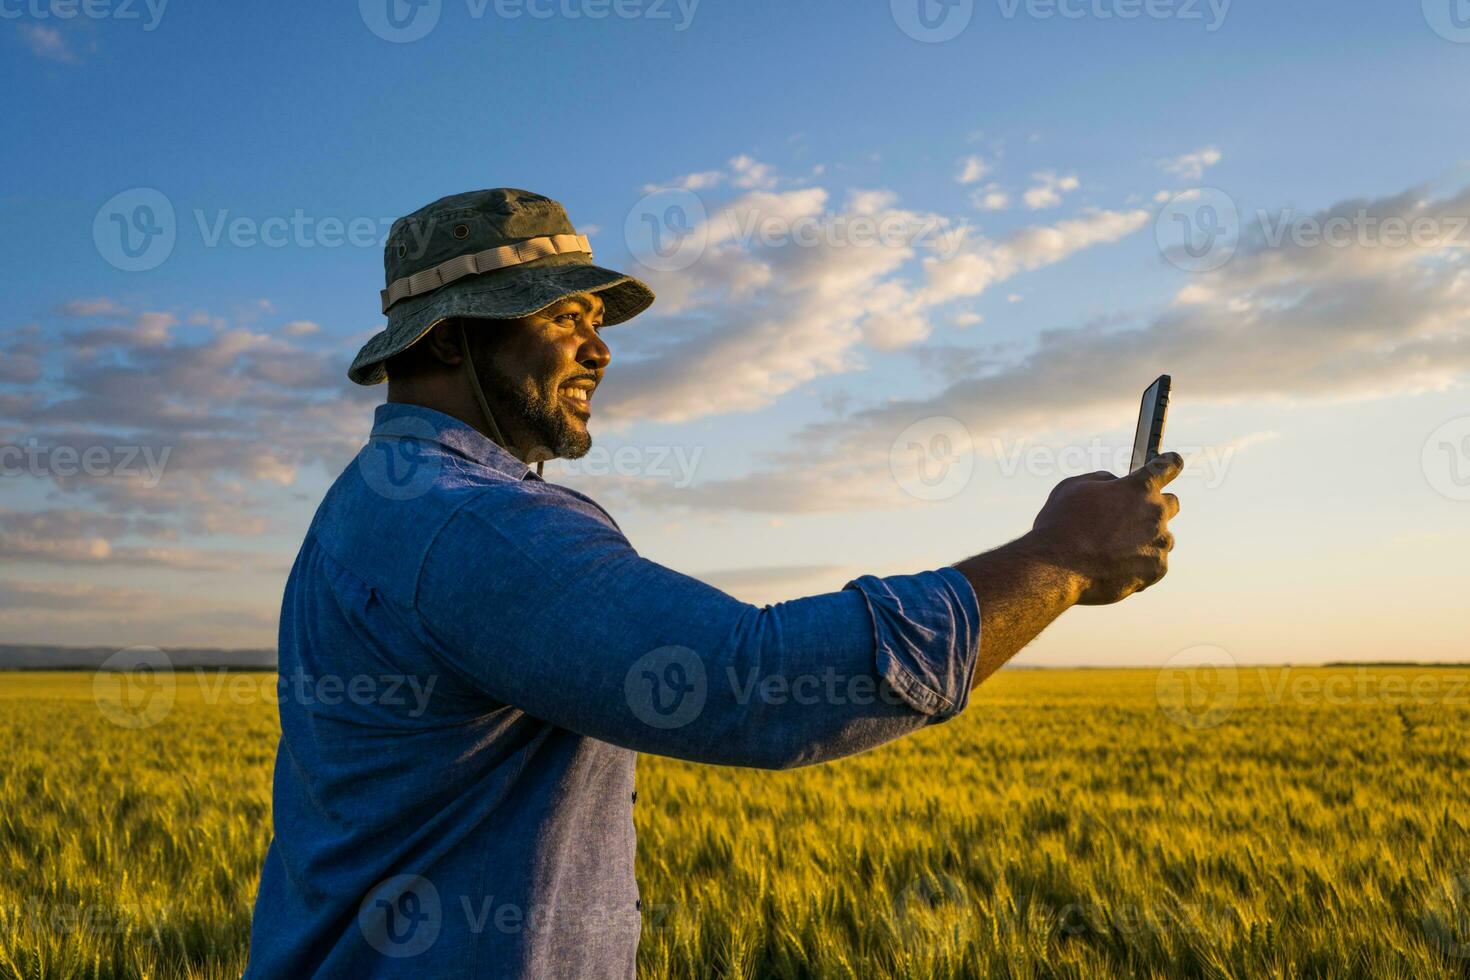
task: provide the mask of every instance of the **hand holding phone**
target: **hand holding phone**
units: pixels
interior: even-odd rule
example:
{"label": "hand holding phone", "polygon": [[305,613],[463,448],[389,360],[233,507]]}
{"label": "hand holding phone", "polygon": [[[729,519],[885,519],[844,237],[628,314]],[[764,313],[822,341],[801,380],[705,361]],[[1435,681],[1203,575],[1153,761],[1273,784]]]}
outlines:
{"label": "hand holding phone", "polygon": [[1183,460],[1175,453],[1160,454],[1172,378],[1162,375],[1146,389],[1141,402],[1130,474],[1120,478],[1104,471],[1071,477],[1055,487],[1026,538],[1057,566],[1074,574],[1078,603],[1092,605],[1110,604],[1153,585],[1166,574],[1174,539],[1168,523],[1179,511],[1178,497],[1163,490],[1183,470]]}

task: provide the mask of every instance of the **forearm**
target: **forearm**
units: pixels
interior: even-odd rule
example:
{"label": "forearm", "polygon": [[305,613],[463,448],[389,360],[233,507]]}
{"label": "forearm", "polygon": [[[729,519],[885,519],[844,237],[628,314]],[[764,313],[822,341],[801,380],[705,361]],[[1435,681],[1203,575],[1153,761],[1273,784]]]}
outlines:
{"label": "forearm", "polygon": [[1032,534],[1028,534],[1004,546],[957,563],[954,567],[968,579],[975,592],[981,614],[981,639],[973,685],[978,685],[1000,668],[1067,609],[1078,602],[1083,590],[1082,577],[1051,559]]}

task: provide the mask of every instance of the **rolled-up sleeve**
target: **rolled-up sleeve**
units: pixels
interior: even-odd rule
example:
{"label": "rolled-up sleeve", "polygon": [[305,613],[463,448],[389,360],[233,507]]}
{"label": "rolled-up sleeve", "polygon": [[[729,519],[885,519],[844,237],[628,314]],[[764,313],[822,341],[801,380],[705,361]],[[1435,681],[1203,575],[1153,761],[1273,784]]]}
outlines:
{"label": "rolled-up sleeve", "polygon": [[914,575],[885,577],[863,576],[845,586],[862,594],[873,622],[876,669],[881,677],[917,711],[945,719],[961,712],[967,706],[976,662],[980,628],[977,598],[967,579],[953,567]]}
{"label": "rolled-up sleeve", "polygon": [[758,607],[640,556],[600,508],[576,494],[542,483],[487,488],[450,517],[425,555],[412,610],[430,648],[483,696],[584,735],[639,751],[710,763],[777,769],[812,764],[866,750],[959,713],[967,705],[980,637],[980,610],[968,581],[953,568],[882,578],[864,575],[837,592]]}

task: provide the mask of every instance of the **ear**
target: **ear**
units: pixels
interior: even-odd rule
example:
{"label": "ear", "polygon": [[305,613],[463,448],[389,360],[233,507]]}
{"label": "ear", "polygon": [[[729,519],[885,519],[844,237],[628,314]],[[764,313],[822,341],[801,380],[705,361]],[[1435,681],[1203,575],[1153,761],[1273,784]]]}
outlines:
{"label": "ear", "polygon": [[461,346],[461,335],[460,321],[456,318],[451,318],[434,326],[420,342],[435,361],[447,366],[460,366],[463,362],[464,353]]}

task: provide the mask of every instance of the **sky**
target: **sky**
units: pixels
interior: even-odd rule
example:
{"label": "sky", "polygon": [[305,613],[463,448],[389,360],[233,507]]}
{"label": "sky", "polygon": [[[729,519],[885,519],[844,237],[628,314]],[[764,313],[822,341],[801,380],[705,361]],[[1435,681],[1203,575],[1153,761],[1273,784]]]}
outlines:
{"label": "sky", "polygon": [[1072,610],[1017,659],[1021,665],[1161,664],[1215,650],[1239,663],[1469,658],[1464,602],[1470,521],[1470,11],[1463,0],[1394,3],[1238,0],[366,0],[277,6],[121,0],[1,0],[0,283],[0,642],[118,646],[273,646],[284,579],[321,495],[363,444],[384,389],[351,386],[344,374],[357,348],[381,326],[382,244],[392,220],[444,195],[493,186],[523,187],[562,201],[600,263],[645,278],[660,296],[650,312],[603,333],[614,357],[593,406],[593,454],[547,465],[546,476],[599,499],[643,555],[761,604],[835,590],[857,576],[939,568],[1023,534],[1056,481],[1082,472],[1125,469],[1141,390],[1161,372],[1175,381],[1165,445],[1187,456],[1169,578],[1120,606]]}

